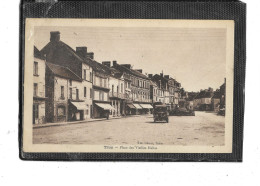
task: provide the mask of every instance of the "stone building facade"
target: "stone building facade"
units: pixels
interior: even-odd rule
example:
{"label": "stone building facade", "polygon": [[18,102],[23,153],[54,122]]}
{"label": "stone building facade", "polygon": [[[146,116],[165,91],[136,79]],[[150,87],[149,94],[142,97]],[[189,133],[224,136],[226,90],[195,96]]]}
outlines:
{"label": "stone building facade", "polygon": [[33,117],[32,115],[33,124],[42,124],[46,122],[45,115],[45,107],[46,109],[45,100],[46,100],[45,93],[45,60],[43,56],[41,55],[39,50],[35,47],[34,48],[34,53],[33,72]]}

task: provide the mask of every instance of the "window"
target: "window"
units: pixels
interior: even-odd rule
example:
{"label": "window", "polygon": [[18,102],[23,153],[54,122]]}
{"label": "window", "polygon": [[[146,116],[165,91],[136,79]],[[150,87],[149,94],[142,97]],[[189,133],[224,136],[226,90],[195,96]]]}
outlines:
{"label": "window", "polygon": [[72,88],[70,88],[69,91],[69,98],[72,99]]}
{"label": "window", "polygon": [[105,78],[104,80],[104,86],[106,89],[107,86],[107,82]]}
{"label": "window", "polygon": [[92,72],[90,72],[90,80],[92,83]]}
{"label": "window", "polygon": [[33,104],[33,109],[34,119],[38,119],[39,117],[39,105],[37,104]]}
{"label": "window", "polygon": [[72,80],[69,80],[69,85],[72,86]]}
{"label": "window", "polygon": [[102,78],[100,78],[100,85],[102,88]]}
{"label": "window", "polygon": [[99,94],[99,100],[103,101],[104,99],[104,93],[100,91]]}
{"label": "window", "polygon": [[36,96],[37,96],[38,90],[38,84],[36,83],[34,83],[34,90],[33,95]]}
{"label": "window", "polygon": [[76,89],[76,98],[78,101],[79,97],[79,89]]}
{"label": "window", "polygon": [[33,70],[35,71],[33,71],[34,75],[38,75],[38,62],[34,62],[34,66]]}
{"label": "window", "polygon": [[121,93],[123,93],[123,83],[121,83]]}
{"label": "window", "polygon": [[83,71],[83,79],[86,80],[87,80],[87,72],[85,68]]}
{"label": "window", "polygon": [[57,115],[60,116],[65,116],[65,107],[63,106],[58,106],[58,110],[57,113],[58,111]]}
{"label": "window", "polygon": [[64,98],[64,86],[61,86],[61,98]]}
{"label": "window", "polygon": [[114,85],[112,85],[112,95],[114,92]]}
{"label": "window", "polygon": [[84,97],[87,97],[87,89],[88,88],[84,87]]}
{"label": "window", "polygon": [[94,89],[90,88],[90,98],[93,98],[93,90]]}

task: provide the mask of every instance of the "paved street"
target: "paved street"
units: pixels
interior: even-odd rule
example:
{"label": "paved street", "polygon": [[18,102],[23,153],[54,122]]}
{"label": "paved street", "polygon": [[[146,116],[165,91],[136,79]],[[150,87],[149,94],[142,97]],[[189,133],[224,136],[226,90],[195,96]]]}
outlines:
{"label": "paved street", "polygon": [[152,115],[148,115],[101,121],[86,123],[74,124],[62,126],[57,126],[42,128],[33,128],[33,142],[37,144],[39,143],[60,144],[97,144],[101,145],[124,144],[150,144],[183,145],[224,145],[224,116],[218,116],[214,113],[196,112],[196,116],[169,116],[169,123],[154,123],[153,120]]}

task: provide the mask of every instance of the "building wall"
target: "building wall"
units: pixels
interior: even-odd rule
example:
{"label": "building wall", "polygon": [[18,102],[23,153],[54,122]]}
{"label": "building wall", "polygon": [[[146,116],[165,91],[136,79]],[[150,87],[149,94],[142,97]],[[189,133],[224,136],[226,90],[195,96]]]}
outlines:
{"label": "building wall", "polygon": [[125,84],[123,80],[122,79],[118,79],[111,76],[110,75],[109,82],[109,86],[110,90],[109,93],[109,98],[111,102],[111,105],[116,109],[112,111],[109,113],[113,116],[119,116],[123,114],[125,114],[125,108],[123,108],[121,107],[121,103],[125,98]]}
{"label": "building wall", "polygon": [[131,86],[131,99],[136,102],[144,102],[151,103],[150,94],[150,84],[149,80],[144,79],[136,76],[131,75],[131,81],[132,79]]}
{"label": "building wall", "polygon": [[211,98],[201,98],[201,104],[211,104]]}
{"label": "building wall", "polygon": [[45,61],[41,59],[37,58],[34,58],[34,61],[38,63],[38,74],[34,74],[33,77],[33,83],[37,83],[38,85],[37,97],[45,97]]}
{"label": "building wall", "polygon": [[[45,61],[41,59],[37,58],[34,58],[34,62],[36,62],[38,63],[38,67],[37,69],[38,73],[33,75],[33,83],[35,83],[37,84],[37,88],[36,95],[33,96],[36,97],[45,98]],[[42,124],[46,122],[45,113],[45,100],[34,99],[33,103],[34,105],[38,105],[38,115],[35,119],[35,124]]]}
{"label": "building wall", "polygon": [[[53,120],[54,122],[58,122],[67,121],[68,119],[68,81],[69,80],[58,77],[54,77],[54,88],[53,92],[54,94],[53,100],[54,116]],[[64,97],[61,97],[61,86],[65,87],[64,88]],[[64,112],[61,112],[62,109],[64,109]]]}
{"label": "building wall", "polygon": [[[93,90],[93,83],[92,85],[93,77],[93,71],[91,67],[85,64],[83,64],[82,69],[82,77],[83,81],[82,82],[82,98],[84,101],[86,105],[86,110],[84,110],[84,119],[88,119],[91,118],[92,99],[91,94],[91,90]],[[84,95],[84,87],[86,87],[86,98]],[[86,78],[85,80],[84,74],[84,70],[86,70]]]}

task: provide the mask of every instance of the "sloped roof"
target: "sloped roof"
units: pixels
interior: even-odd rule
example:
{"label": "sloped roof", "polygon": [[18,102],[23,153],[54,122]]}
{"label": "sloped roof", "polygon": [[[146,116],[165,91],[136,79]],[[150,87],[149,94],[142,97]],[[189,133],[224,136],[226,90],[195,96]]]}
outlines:
{"label": "sloped roof", "polygon": [[189,92],[188,94],[188,98],[185,100],[190,101],[194,100],[194,98],[200,93],[194,92]]}
{"label": "sloped roof", "polygon": [[45,60],[44,56],[43,56],[36,46],[34,46],[34,57],[44,60]]}
{"label": "sloped roof", "polygon": [[50,69],[53,74],[60,77],[68,79],[71,79],[77,81],[81,81],[83,80],[69,69],[69,68],[54,64],[50,63],[47,63],[46,61],[46,66]]}
{"label": "sloped roof", "polygon": [[67,51],[78,60],[81,62],[86,64],[92,67],[94,71],[95,71],[109,75],[110,73],[110,71],[108,67],[88,57],[84,58],[83,58],[77,54],[75,50],[65,43],[61,41],[56,41],[58,42],[49,42],[41,51],[41,53],[45,53],[46,51],[47,50],[53,47],[63,48]]}
{"label": "sloped roof", "polygon": [[112,76],[118,79],[119,78],[121,78],[123,74],[123,72],[121,72],[118,70],[112,67],[110,69],[111,73],[111,77]]}
{"label": "sloped roof", "polygon": [[106,74],[106,75],[110,75],[111,71],[110,68],[92,59],[88,57],[86,57],[83,62],[84,62],[90,65],[93,69],[95,71]]}
{"label": "sloped roof", "polygon": [[215,91],[213,97],[211,98],[216,99],[220,99],[221,98],[221,94],[220,91]]}
{"label": "sloped roof", "polygon": [[137,71],[130,68],[130,69],[122,65],[118,64],[116,64],[115,67],[116,69],[122,72],[125,72],[138,77],[146,79],[150,79],[148,77],[141,73]]}
{"label": "sloped roof", "polygon": [[158,86],[154,81],[150,80],[150,84],[154,86],[158,87]]}
{"label": "sloped roof", "polygon": [[202,90],[204,91],[202,91],[193,99],[207,98],[211,98],[213,96],[213,92]]}
{"label": "sloped roof", "polygon": [[72,55],[77,59],[82,62],[83,62],[83,59],[79,56],[77,55],[75,50],[65,43],[61,41],[58,41],[54,42],[49,42],[41,51],[41,53],[45,53],[47,52],[46,50],[52,49],[52,47],[64,48]]}

